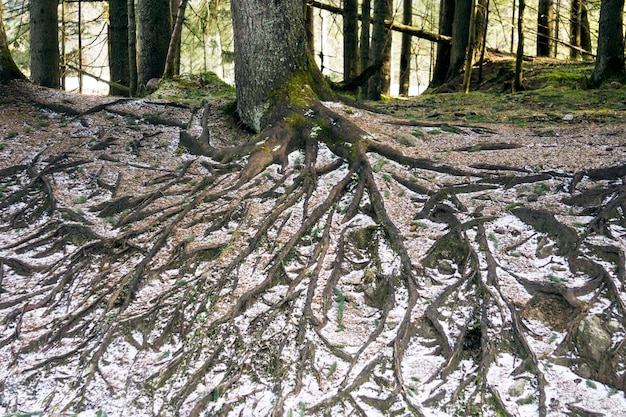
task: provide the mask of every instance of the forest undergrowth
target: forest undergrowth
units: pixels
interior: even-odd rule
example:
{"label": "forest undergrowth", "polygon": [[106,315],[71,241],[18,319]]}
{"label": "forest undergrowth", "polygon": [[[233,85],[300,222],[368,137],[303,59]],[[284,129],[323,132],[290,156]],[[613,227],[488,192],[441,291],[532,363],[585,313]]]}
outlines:
{"label": "forest undergrowth", "polygon": [[[559,123],[528,126],[489,124],[466,119],[462,122],[398,118],[333,103],[304,115],[319,122],[303,140],[266,151],[275,156],[254,169],[249,150],[262,147],[265,139],[245,133],[225,111],[229,99],[209,99],[201,104],[161,100],[82,97],[19,84],[0,86],[0,361],[0,415],[221,415],[244,416],[353,415],[480,416],[626,415],[625,339],[626,153],[621,124]],[[207,138],[215,156],[194,155],[194,138]],[[337,134],[352,123],[369,132],[357,138]],[[389,103],[405,109],[420,102]]]}

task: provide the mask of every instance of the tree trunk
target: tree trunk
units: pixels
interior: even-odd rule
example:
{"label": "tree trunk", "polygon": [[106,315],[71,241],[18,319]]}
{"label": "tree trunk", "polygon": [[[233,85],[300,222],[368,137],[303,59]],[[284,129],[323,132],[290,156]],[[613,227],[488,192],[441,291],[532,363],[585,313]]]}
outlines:
{"label": "tree trunk", "polygon": [[59,88],[60,84],[59,63],[58,36],[57,20],[58,16],[58,4],[57,0],[32,0],[30,3],[30,50],[31,80],[35,83],[44,86],[54,88]]}
{"label": "tree trunk", "polygon": [[176,18],[174,27],[170,41],[167,54],[163,78],[170,78],[179,73],[181,38],[185,12],[188,1],[186,0],[181,0],[178,6],[178,12]]}
{"label": "tree trunk", "polygon": [[135,0],[127,0],[128,14],[128,40],[127,38],[128,50],[129,76],[129,85],[130,89],[129,94],[131,97],[135,95],[137,91],[138,72],[137,71],[137,44],[135,10]]}
{"label": "tree trunk", "polygon": [[8,45],[5,29],[3,23],[3,13],[2,2],[0,2],[0,82],[5,83],[13,79],[21,79],[25,78],[15,63],[11,55]]}
{"label": "tree trunk", "polygon": [[554,5],[553,0],[539,0],[538,8],[537,29],[537,56],[548,57],[552,56],[552,53],[554,49],[554,21],[555,23],[554,14]]}
{"label": "tree trunk", "polygon": [[593,56],[591,53],[593,49],[592,45],[590,25],[588,15],[588,10],[586,5],[584,0],[582,4],[581,21],[581,48],[590,53],[583,53],[583,60],[592,60]]}
{"label": "tree trunk", "polygon": [[352,79],[358,75],[358,4],[358,0],[344,0],[343,27],[344,67],[344,82]]}
{"label": "tree trunk", "polygon": [[[392,44],[392,31],[385,23],[383,50],[381,72],[381,94],[390,95],[391,75],[391,62],[392,56],[391,52]],[[393,0],[386,0],[385,21],[390,21],[393,15]]]}
{"label": "tree trunk", "polygon": [[[437,55],[431,83],[431,87],[435,87],[440,85],[446,81],[447,76],[450,66],[450,62],[451,44],[447,43],[437,43]],[[455,0],[440,0],[439,25],[439,35],[452,36],[454,23],[455,6],[456,4]]]}
{"label": "tree trunk", "polygon": [[[129,52],[128,47],[128,7],[127,0],[109,0],[109,11],[108,42],[109,59],[110,81],[129,87],[130,79]],[[109,95],[128,95],[128,91],[120,89],[110,85]]]}
{"label": "tree trunk", "polygon": [[518,17],[517,23],[518,35],[518,41],[516,57],[515,72],[515,76],[513,86],[512,88],[513,92],[522,91],[524,88],[522,84],[523,73],[522,72],[522,66],[524,50],[524,22],[525,0],[519,0]]}
{"label": "tree trunk", "polygon": [[455,0],[454,21],[452,31],[452,38],[450,56],[450,63],[447,74],[446,79],[450,79],[457,76],[463,69],[469,42],[470,23],[472,14],[472,0]]}
{"label": "tree trunk", "polygon": [[313,66],[306,51],[306,35],[302,17],[302,6],[300,2],[291,0],[277,0],[272,3],[276,6],[267,7],[262,0],[233,0],[230,5],[233,20],[235,77],[237,100],[237,110],[242,121],[255,131],[259,132],[273,120],[273,113],[279,101],[288,99],[283,94],[304,94],[306,81]]}
{"label": "tree trunk", "polygon": [[315,41],[314,32],[314,25],[313,6],[306,1],[308,0],[303,0],[304,6],[304,14],[306,37],[307,45],[307,49],[310,54],[314,56],[314,39]]}
{"label": "tree trunk", "polygon": [[[399,96],[409,96],[410,78],[411,43],[412,38],[409,34],[403,33],[402,38],[400,61],[399,92]],[[412,0],[403,0],[403,24],[408,25],[412,25]]]}
{"label": "tree trunk", "polygon": [[170,4],[168,0],[137,0],[136,12],[137,18],[137,42],[138,76],[138,86],[144,87],[150,79],[159,78],[163,75],[169,44],[171,33]]}
{"label": "tree trunk", "polygon": [[607,80],[614,78],[623,81],[625,71],[624,67],[625,63],[623,29],[623,18],[624,0],[602,0],[601,4],[599,25],[598,42],[596,64],[591,77],[592,84],[598,85]]}
{"label": "tree trunk", "polygon": [[[360,68],[364,70],[371,65],[370,54],[370,31],[371,9],[371,4],[370,0],[363,0],[361,7],[362,23],[360,37]],[[359,92],[359,96],[364,99],[368,99],[368,93],[370,80],[368,78],[361,86]]]}
{"label": "tree trunk", "polygon": [[[387,13],[387,0],[373,0],[373,19],[371,43],[370,55],[372,64],[382,64],[384,51],[386,33],[384,21]],[[382,71],[377,71],[370,79],[368,94],[368,99],[373,100],[380,100],[382,88]]]}
{"label": "tree trunk", "polygon": [[570,9],[570,44],[577,48],[570,48],[570,59],[574,60],[578,60],[581,56],[580,49],[582,45],[581,34],[582,36],[582,4],[583,0],[571,0]]}

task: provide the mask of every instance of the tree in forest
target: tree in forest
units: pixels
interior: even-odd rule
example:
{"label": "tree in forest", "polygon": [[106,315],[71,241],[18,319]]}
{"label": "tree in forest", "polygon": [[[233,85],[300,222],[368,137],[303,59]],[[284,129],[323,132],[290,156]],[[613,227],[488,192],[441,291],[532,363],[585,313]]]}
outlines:
{"label": "tree in forest", "polygon": [[372,30],[370,48],[370,61],[372,65],[381,65],[380,69],[376,71],[369,81],[368,92],[368,99],[373,100],[380,100],[381,95],[384,91],[383,80],[383,69],[385,58],[385,48],[388,41],[386,28],[384,23],[389,11],[388,0],[373,0],[373,7]]}
{"label": "tree in forest", "polygon": [[359,37],[358,28],[358,0],[344,0],[343,5],[343,46],[344,68],[344,82],[355,78],[358,74],[359,69],[358,48],[358,41]]}
{"label": "tree in forest", "polygon": [[30,15],[30,79],[35,83],[44,86],[54,88],[59,88],[60,84],[59,59],[58,38],[58,0],[32,0],[29,7]]}
{"label": "tree in forest", "polygon": [[623,33],[623,22],[624,0],[602,0],[601,4],[598,37],[597,55],[596,62],[591,78],[592,84],[596,86],[607,80],[616,79],[623,82],[625,71],[624,38]]}
{"label": "tree in forest", "polygon": [[452,37],[450,53],[450,62],[447,73],[446,79],[452,78],[458,75],[464,68],[470,40],[470,33],[471,19],[474,15],[473,10],[473,0],[455,0],[453,24],[452,29]]}
{"label": "tree in forest", "polygon": [[25,78],[24,76],[15,63],[11,55],[7,41],[6,33],[3,22],[3,9],[1,1],[0,3],[0,82],[4,83],[13,79],[20,79]]}
{"label": "tree in forest", "polygon": [[570,59],[576,60],[581,58],[588,59],[592,59],[591,50],[592,52],[590,25],[588,15],[586,0],[572,0],[570,7]]}
{"label": "tree in forest", "polygon": [[138,86],[145,86],[150,79],[159,78],[163,75],[169,45],[172,32],[172,26],[170,8],[170,2],[167,0],[138,0],[136,5],[137,27],[137,50]]}
{"label": "tree in forest", "polygon": [[554,47],[554,26],[555,22],[554,15],[555,13],[553,0],[539,0],[538,6],[537,25],[537,56],[545,57],[549,57],[553,55]]}
{"label": "tree in forest", "polygon": [[[411,47],[411,42],[412,38],[408,33],[403,33],[402,35],[400,59],[399,93],[400,96],[408,96],[410,84],[410,69]],[[403,24],[408,25],[412,25],[412,14],[413,4],[412,0],[403,0]]]}
{"label": "tree in forest", "polygon": [[[435,87],[439,86],[447,80],[448,71],[450,67],[451,43],[438,42],[437,45],[437,50],[435,64],[431,81],[430,86]],[[439,9],[439,35],[452,36],[454,24],[455,9],[456,1],[454,0],[440,0]]]}
{"label": "tree in forest", "polygon": [[[110,80],[123,86],[130,86],[130,70],[128,41],[129,37],[128,24],[128,7],[127,0],[109,0],[108,39],[109,65],[110,75]],[[129,95],[128,90],[122,89],[112,85],[110,88],[110,95]]]}

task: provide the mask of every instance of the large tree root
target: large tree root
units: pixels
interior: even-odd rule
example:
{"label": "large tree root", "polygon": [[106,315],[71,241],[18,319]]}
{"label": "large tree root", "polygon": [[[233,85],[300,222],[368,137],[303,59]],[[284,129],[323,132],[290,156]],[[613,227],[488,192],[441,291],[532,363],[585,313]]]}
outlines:
{"label": "large tree root", "polygon": [[[199,117],[190,109],[188,130],[170,138],[170,152],[157,153],[165,160],[155,167],[150,154],[167,131],[167,121],[157,130],[149,124],[137,127],[132,141],[102,137],[83,149],[91,156],[43,151],[0,169],[0,231],[0,355],[7,368],[1,371],[0,411],[19,412],[41,409],[50,414],[87,410],[138,415],[420,415],[518,415],[521,409],[539,416],[612,410],[599,399],[581,407],[559,387],[580,378],[588,380],[576,389],[591,392],[601,383],[609,390],[623,390],[625,307],[624,187],[621,168],[573,174],[528,171],[513,167],[479,166],[463,169],[405,155],[401,149],[375,138],[320,104],[287,113],[269,129],[239,146],[223,146],[208,122],[209,107]],[[103,115],[127,113],[121,101],[70,113],[90,123]],[[599,322],[602,349],[601,356],[590,349],[584,325]],[[204,156],[174,156],[171,151],[184,148]],[[81,184],[90,184],[75,196],[70,191]]]}

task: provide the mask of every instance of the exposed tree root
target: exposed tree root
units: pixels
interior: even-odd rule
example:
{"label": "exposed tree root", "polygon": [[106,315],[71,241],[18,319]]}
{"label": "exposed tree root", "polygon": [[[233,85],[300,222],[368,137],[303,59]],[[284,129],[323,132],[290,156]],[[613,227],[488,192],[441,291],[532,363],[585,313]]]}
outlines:
{"label": "exposed tree root", "polygon": [[[171,147],[204,155],[180,157],[178,167],[151,167],[147,155],[165,133],[167,121],[157,130],[148,124],[138,128],[135,146],[103,135],[84,149],[91,157],[69,151],[52,155],[45,150],[0,169],[0,231],[8,237],[0,241],[0,356],[7,367],[0,375],[3,383],[0,406],[15,412],[40,404],[48,414],[119,408],[137,415],[432,415],[517,415],[520,407],[539,416],[589,411],[575,405],[573,398],[558,398],[557,385],[571,383],[571,369],[592,383],[624,391],[623,366],[626,348],[620,338],[626,327],[623,167],[572,174],[530,171],[516,167],[484,166],[463,169],[405,155],[403,151],[368,134],[320,104],[309,109],[291,110],[267,130],[239,146],[224,146],[209,124],[209,104],[202,116],[194,117]],[[599,358],[588,346],[583,326],[597,321],[610,340]],[[67,113],[89,121],[112,108],[109,104]],[[589,185],[599,180],[602,190]]]}

